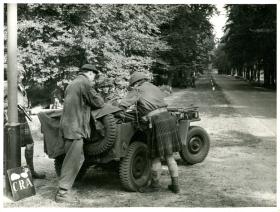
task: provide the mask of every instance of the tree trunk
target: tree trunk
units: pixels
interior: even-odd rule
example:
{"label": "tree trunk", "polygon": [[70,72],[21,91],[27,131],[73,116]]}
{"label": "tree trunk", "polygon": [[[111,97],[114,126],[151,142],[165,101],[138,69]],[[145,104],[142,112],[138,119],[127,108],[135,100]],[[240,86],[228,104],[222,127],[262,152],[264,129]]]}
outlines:
{"label": "tree trunk", "polygon": [[249,82],[250,78],[250,70],[248,66],[245,68],[246,72],[246,80],[248,80]]}
{"label": "tree trunk", "polygon": [[258,67],[257,74],[257,81],[259,85],[260,83],[260,69]]}
{"label": "tree trunk", "polygon": [[173,78],[173,74],[168,74],[168,80],[167,84],[172,87]]}
{"label": "tree trunk", "polygon": [[264,63],[264,87],[269,87],[270,83],[270,75],[269,64],[267,60],[265,60]]}
{"label": "tree trunk", "polygon": [[240,68],[237,68],[237,75],[241,77],[242,77],[242,67],[238,67]]}
{"label": "tree trunk", "polygon": [[276,60],[274,59],[272,59],[271,71],[272,79],[272,84],[273,88],[276,88],[276,78],[277,80],[276,73]]}
{"label": "tree trunk", "polygon": [[256,71],[254,67],[255,66],[250,66],[250,81],[255,81],[256,77]]}

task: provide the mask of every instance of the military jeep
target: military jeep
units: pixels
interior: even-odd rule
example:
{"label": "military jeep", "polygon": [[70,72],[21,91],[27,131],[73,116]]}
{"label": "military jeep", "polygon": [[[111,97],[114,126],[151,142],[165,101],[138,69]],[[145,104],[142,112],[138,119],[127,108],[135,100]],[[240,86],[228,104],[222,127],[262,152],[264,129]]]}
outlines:
{"label": "military jeep", "polygon": [[[150,173],[151,163],[148,152],[148,123],[138,116],[137,111],[133,109],[122,113],[118,107],[107,104],[101,109],[92,111],[91,116],[91,121],[92,135],[90,139],[84,142],[84,148],[85,160],[78,176],[82,176],[90,166],[106,164],[113,162],[117,163],[121,185],[128,191],[136,191],[141,187],[145,186],[150,180]],[[168,108],[169,112],[176,117],[183,149],[180,153],[181,158],[188,164],[195,164],[203,161],[208,153],[210,145],[210,140],[208,134],[203,128],[196,126],[190,126],[190,123],[200,120],[198,107],[190,107],[186,108]],[[63,148],[64,144],[62,139],[59,135],[59,122],[62,111],[58,110],[55,111],[45,112],[38,115],[42,125],[42,131],[44,135],[44,148],[49,157],[54,159],[55,168],[57,175],[60,175],[61,168],[65,154]]]}

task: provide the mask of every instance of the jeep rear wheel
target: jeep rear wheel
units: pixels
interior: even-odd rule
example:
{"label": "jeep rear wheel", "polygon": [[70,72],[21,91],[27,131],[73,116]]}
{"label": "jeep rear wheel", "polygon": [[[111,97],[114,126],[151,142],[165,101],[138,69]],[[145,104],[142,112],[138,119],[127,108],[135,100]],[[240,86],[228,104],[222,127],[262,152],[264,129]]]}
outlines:
{"label": "jeep rear wheel", "polygon": [[129,146],[128,151],[126,157],[125,157],[121,160],[119,173],[121,182],[124,188],[129,191],[138,191],[138,189],[144,186],[146,186],[150,178],[150,172],[151,164],[150,160],[148,156],[148,150],[147,145],[141,142],[134,142]]}
{"label": "jeep rear wheel", "polygon": [[203,128],[196,126],[191,126],[188,133],[186,145],[182,145],[182,150],[180,151],[180,155],[183,160],[189,164],[194,164],[202,162],[206,157],[209,151],[210,145],[210,139],[208,134]]}

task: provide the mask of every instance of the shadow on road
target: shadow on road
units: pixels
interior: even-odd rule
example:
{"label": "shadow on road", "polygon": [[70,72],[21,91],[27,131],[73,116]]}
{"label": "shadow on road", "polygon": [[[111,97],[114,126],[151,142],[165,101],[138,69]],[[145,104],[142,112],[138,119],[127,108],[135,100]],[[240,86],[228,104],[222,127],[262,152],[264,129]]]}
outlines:
{"label": "shadow on road", "polygon": [[83,191],[90,190],[96,190],[97,188],[101,188],[104,190],[110,191],[114,191],[121,190],[120,181],[120,179],[117,171],[111,170],[106,170],[98,169],[91,167],[87,170],[87,171],[84,177],[80,181],[76,182],[75,183],[74,188],[78,188],[79,192],[83,193]]}
{"label": "shadow on road", "polygon": [[[256,136],[249,133],[247,133],[235,130],[231,130],[224,132],[223,136],[222,134],[217,138],[215,138],[215,142],[213,145],[213,147],[231,147],[235,146],[238,147],[242,147],[242,146],[255,148],[260,145],[263,145],[260,143],[264,142],[271,143],[275,142],[275,137],[263,136]],[[273,148],[273,146],[270,147]]]}

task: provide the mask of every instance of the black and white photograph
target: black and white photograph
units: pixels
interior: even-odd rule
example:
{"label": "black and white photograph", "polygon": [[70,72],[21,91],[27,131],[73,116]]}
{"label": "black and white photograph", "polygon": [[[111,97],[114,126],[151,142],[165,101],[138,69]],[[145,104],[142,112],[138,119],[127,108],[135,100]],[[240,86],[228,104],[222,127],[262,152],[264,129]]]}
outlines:
{"label": "black and white photograph", "polygon": [[42,2],[22,1],[4,1],[1,5],[1,89],[2,159],[2,188],[4,209],[36,208],[91,208],[156,208],[173,208],[187,210],[193,208],[216,208],[247,209],[263,211],[278,211],[277,202],[277,15],[278,1],[238,3],[231,1],[196,2],[147,1],[131,2],[49,1]]}

